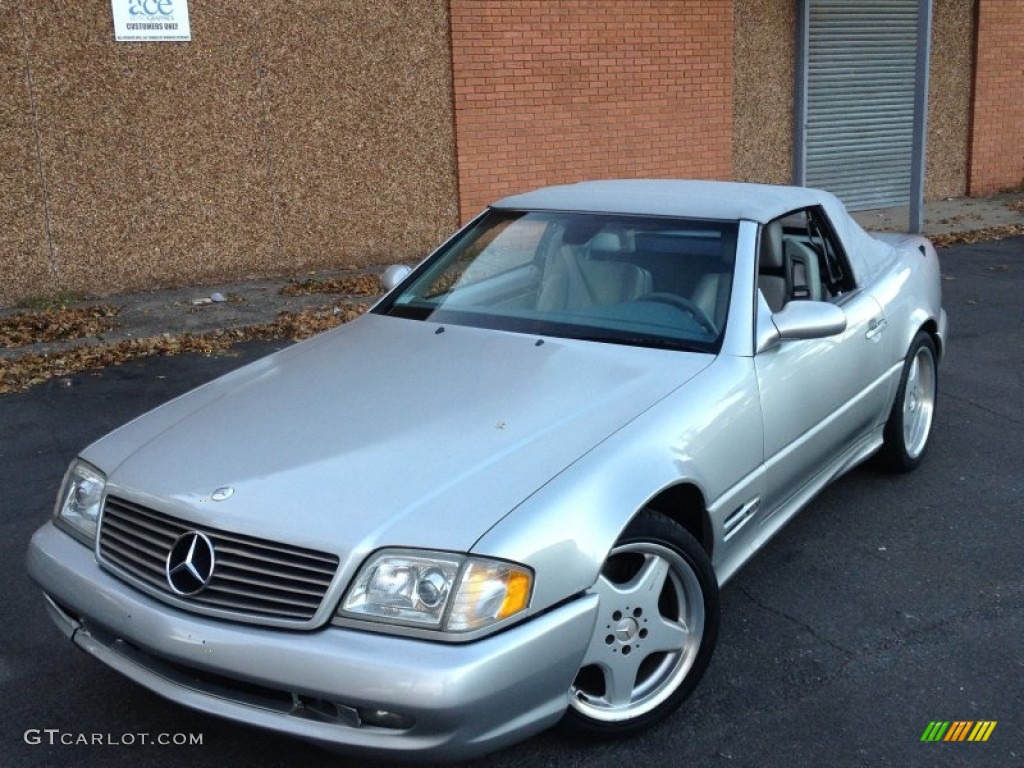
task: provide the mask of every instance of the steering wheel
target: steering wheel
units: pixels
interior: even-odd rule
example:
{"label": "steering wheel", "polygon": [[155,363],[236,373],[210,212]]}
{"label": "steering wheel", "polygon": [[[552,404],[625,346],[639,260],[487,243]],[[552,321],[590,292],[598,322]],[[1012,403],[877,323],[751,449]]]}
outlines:
{"label": "steering wheel", "polygon": [[693,317],[695,321],[713,336],[717,336],[718,330],[715,324],[701,307],[690,299],[673,293],[661,292],[652,292],[639,297],[636,301],[647,301],[667,304]]}

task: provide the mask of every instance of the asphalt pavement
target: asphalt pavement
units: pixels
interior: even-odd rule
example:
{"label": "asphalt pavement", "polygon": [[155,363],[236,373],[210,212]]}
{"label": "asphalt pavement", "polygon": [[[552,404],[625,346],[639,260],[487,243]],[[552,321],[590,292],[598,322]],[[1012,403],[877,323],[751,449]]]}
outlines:
{"label": "asphalt pavement", "polygon": [[[1024,237],[942,249],[944,295],[952,329],[949,349],[940,371],[940,393],[933,441],[922,465],[912,475],[892,476],[863,467],[842,478],[809,506],[722,590],[723,617],[718,647],[701,686],[674,717],[638,740],[580,744],[549,733],[476,762],[481,766],[825,766],[1006,766],[1024,763],[1024,527]],[[225,354],[151,358],[47,382],[22,393],[0,397],[0,573],[7,599],[0,603],[0,766],[366,766],[368,761],[330,754],[310,745],[206,716],[162,700],[74,648],[47,619],[39,593],[24,573],[24,552],[32,532],[49,517],[64,468],[84,445],[139,413],[284,344],[263,342],[239,345]],[[926,743],[920,737],[934,720],[990,720],[998,722],[987,743]],[[203,741],[182,745],[154,743],[161,733]]]}

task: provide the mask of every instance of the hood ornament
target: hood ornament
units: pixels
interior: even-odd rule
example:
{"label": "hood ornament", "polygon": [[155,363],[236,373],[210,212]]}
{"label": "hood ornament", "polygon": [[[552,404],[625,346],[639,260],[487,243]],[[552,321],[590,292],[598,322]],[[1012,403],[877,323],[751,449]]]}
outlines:
{"label": "hood ornament", "polygon": [[211,499],[214,501],[222,501],[231,497],[235,490],[229,486],[225,486],[216,489],[211,495]]}

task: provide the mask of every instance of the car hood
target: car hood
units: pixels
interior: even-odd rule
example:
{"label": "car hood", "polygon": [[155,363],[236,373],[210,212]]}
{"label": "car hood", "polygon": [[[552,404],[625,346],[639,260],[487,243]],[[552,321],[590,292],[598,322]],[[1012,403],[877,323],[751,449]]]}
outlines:
{"label": "car hood", "polygon": [[[344,554],[357,554],[385,545],[469,550],[482,534],[549,479],[709,364],[711,356],[533,336],[368,315],[354,323],[262,359],[186,394],[128,424],[89,447],[83,457],[108,473],[108,492],[202,525]],[[211,501],[212,492],[227,485],[234,490],[229,499]]]}

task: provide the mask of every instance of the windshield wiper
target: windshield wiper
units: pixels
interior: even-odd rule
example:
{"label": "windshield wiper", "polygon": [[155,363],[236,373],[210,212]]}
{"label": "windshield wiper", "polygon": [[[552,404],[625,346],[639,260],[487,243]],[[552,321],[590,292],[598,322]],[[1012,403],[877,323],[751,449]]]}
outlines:
{"label": "windshield wiper", "polygon": [[683,351],[708,354],[709,350],[706,346],[675,339],[648,337],[609,335],[605,336],[591,335],[575,335],[571,338],[576,338],[580,340],[660,349],[667,349],[675,351]]}

